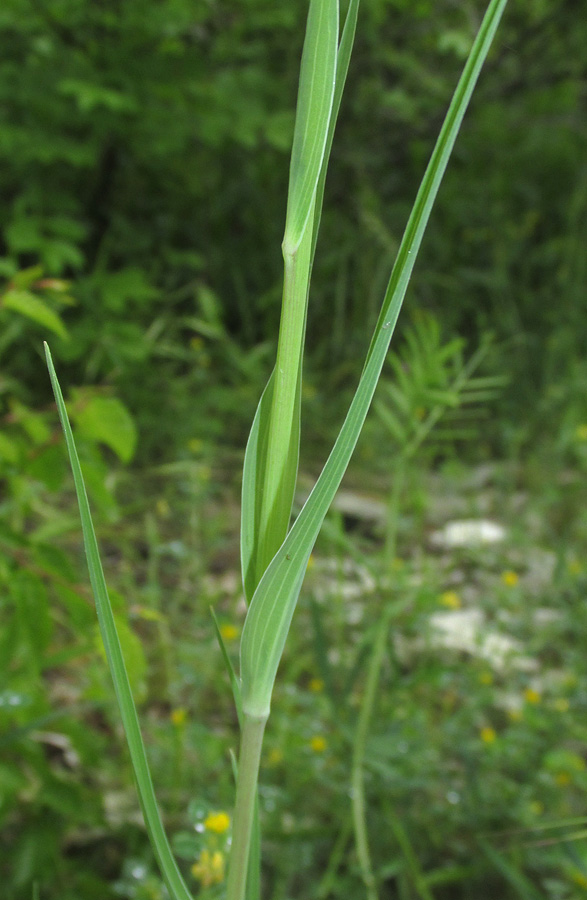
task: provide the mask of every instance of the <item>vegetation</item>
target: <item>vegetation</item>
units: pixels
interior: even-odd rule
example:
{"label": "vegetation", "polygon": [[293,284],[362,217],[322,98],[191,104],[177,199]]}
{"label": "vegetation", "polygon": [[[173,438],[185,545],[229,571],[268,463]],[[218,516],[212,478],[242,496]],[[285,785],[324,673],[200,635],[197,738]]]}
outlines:
{"label": "vegetation", "polygon": [[[234,824],[231,761],[238,729],[215,630],[235,666],[244,613],[238,571],[238,498],[243,441],[274,357],[280,287],[279,257],[296,78],[307,3],[103,3],[9,0],[0,12],[6,50],[0,68],[3,113],[2,168],[0,519],[1,644],[0,735],[0,871],[9,898],[168,897],[147,842],[83,570],[71,481],[42,365],[41,339],[51,334],[110,582],[113,613],[140,713],[157,793],[190,894],[222,897]],[[263,894],[277,898],[363,895],[396,898],[581,897],[586,884],[583,612],[587,422],[582,313],[585,125],[578,111],[584,85],[584,25],[563,2],[553,9],[537,2],[507,13],[442,191],[410,290],[411,313],[405,317],[344,493],[324,524],[284,655],[263,754],[259,803],[264,839]],[[303,392],[305,442],[296,510],[347,404],[415,189],[482,12],[480,6],[364,2],[331,168],[308,316],[308,355]]]}

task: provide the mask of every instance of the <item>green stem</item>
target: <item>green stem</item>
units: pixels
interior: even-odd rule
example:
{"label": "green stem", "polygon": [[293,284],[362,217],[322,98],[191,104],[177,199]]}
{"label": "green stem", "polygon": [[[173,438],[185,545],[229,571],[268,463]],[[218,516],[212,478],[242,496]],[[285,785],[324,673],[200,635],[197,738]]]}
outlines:
{"label": "green stem", "polygon": [[281,545],[288,531],[297,475],[299,448],[299,410],[302,361],[312,250],[313,204],[311,213],[300,243],[290,254],[284,245],[284,279],[282,307],[267,448],[267,452],[259,530],[259,541],[256,571],[258,580]]}
{"label": "green stem", "polygon": [[364,775],[364,762],[368,733],[378,686],[390,619],[396,610],[396,604],[390,604],[385,611],[380,622],[368,669],[365,691],[360,711],[353,751],[351,786],[352,810],[356,849],[362,876],[367,892],[367,900],[378,900],[376,880],[373,872],[369,848],[365,808]]}
{"label": "green stem", "polygon": [[406,455],[402,453],[399,458],[394,475],[388,502],[386,528],[386,533],[384,553],[384,564],[386,572],[390,573],[397,550],[397,539],[401,498],[404,486],[407,463]]}
{"label": "green stem", "polygon": [[237,781],[236,799],[233,823],[232,843],[227,882],[226,900],[244,900],[247,877],[247,869],[253,822],[260,760],[266,717],[261,718],[249,716],[245,712],[243,719]]}

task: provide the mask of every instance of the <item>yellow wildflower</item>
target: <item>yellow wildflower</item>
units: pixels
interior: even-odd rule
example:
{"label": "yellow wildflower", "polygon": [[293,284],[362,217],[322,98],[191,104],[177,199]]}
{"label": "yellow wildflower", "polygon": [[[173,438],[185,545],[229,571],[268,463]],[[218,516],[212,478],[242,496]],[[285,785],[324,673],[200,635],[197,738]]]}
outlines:
{"label": "yellow wildflower", "polygon": [[571,874],[571,879],[574,884],[582,888],[587,888],[587,876],[581,870],[575,869]]}
{"label": "yellow wildflower", "polygon": [[570,574],[575,576],[580,575],[583,571],[583,566],[578,560],[574,559],[569,561],[567,565],[568,570]]}
{"label": "yellow wildflower", "polygon": [[308,686],[310,691],[314,693],[321,693],[324,689],[324,680],[318,677],[313,677],[309,682]]}
{"label": "yellow wildflower", "polygon": [[161,498],[156,501],[156,510],[158,515],[162,518],[168,518],[171,512],[171,510],[168,502],[165,498]]}
{"label": "yellow wildflower", "polygon": [[226,832],[230,826],[230,816],[225,812],[222,811],[218,812],[210,813],[204,821],[204,826],[206,830],[219,834]]}
{"label": "yellow wildflower", "polygon": [[485,744],[490,744],[496,741],[497,735],[494,729],[490,726],[486,726],[481,729],[480,735],[481,739]]}
{"label": "yellow wildflower", "polygon": [[190,451],[194,454],[200,453],[203,448],[203,441],[198,438],[193,438],[188,441],[188,447]]}
{"label": "yellow wildflower", "polygon": [[519,721],[523,718],[523,714],[521,709],[517,708],[510,708],[508,711],[508,716],[510,720],[515,722]]}
{"label": "yellow wildflower", "polygon": [[557,698],[554,702],[554,708],[559,712],[566,712],[569,710],[570,706],[568,699],[564,698]]}
{"label": "yellow wildflower", "polygon": [[566,771],[561,771],[556,774],[555,779],[556,784],[560,786],[568,786],[571,781],[571,775]]}
{"label": "yellow wildflower", "polygon": [[541,701],[541,696],[539,692],[532,688],[527,688],[524,692],[524,698],[527,703],[535,705],[539,704]]}
{"label": "yellow wildflower", "polygon": [[575,432],[575,436],[577,440],[582,441],[587,441],[587,424],[581,424],[576,428]]}
{"label": "yellow wildflower", "polygon": [[544,810],[543,804],[539,801],[532,801],[529,805],[530,812],[535,816],[538,816],[542,814]]}
{"label": "yellow wildflower", "polygon": [[459,609],[461,606],[461,601],[459,595],[454,591],[446,591],[441,594],[440,599],[441,604],[449,608],[454,609]]}
{"label": "yellow wildflower", "polygon": [[519,577],[517,573],[511,570],[507,570],[502,573],[501,578],[503,584],[509,587],[515,587],[519,582]]}
{"label": "yellow wildflower", "polygon": [[180,727],[185,724],[187,716],[187,710],[184,708],[174,708],[170,714],[170,718],[172,722],[176,727]]}
{"label": "yellow wildflower", "polygon": [[326,749],[327,743],[324,737],[319,735],[316,735],[311,738],[310,745],[312,750],[316,753],[323,753]]}
{"label": "yellow wildflower", "polygon": [[481,684],[485,685],[489,685],[493,684],[493,674],[489,671],[483,671],[479,676],[479,680]]}
{"label": "yellow wildflower", "polygon": [[221,625],[219,630],[222,638],[224,641],[228,642],[236,640],[239,635],[239,629],[234,624],[226,623]]}
{"label": "yellow wildflower", "polygon": [[225,862],[223,853],[217,850],[212,853],[207,849],[201,851],[198,861],[192,865],[191,870],[193,876],[200,881],[203,887],[208,887],[216,883],[220,883],[224,880]]}
{"label": "yellow wildflower", "polygon": [[281,748],[272,748],[269,752],[267,760],[268,765],[274,767],[279,765],[283,761],[284,755]]}

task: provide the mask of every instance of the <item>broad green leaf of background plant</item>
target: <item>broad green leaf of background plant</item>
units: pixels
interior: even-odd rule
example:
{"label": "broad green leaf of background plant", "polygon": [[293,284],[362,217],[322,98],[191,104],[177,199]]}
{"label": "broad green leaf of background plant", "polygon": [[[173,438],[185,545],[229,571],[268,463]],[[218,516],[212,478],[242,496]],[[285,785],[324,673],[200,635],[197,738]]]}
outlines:
{"label": "broad green leaf of background plant", "polygon": [[255,592],[246,618],[241,641],[241,668],[243,711],[252,716],[268,716],[274,681],[311,552],[325,516],[346,470],[370,406],[428,220],[466,109],[507,0],[491,0],[455,92],[413,207],[392,272],[361,378],[347,416],[324,468],[305,505],[282,545],[264,574]]}
{"label": "broad green leaf of background plant", "polygon": [[295,126],[291,159],[285,232],[283,244],[285,253],[292,254],[299,245],[308,220],[314,199],[324,156],[334,96],[338,35],[338,0],[311,0],[301,64]]}
{"label": "broad green leaf of background plant", "polygon": [[135,424],[128,410],[118,398],[94,396],[86,402],[80,403],[79,409],[74,407],[71,412],[74,421],[81,434],[92,440],[104,443],[112,449],[122,462],[129,462],[133,457],[137,441],[137,432]]}
{"label": "broad green leaf of background plant", "polygon": [[11,289],[4,294],[0,304],[5,308],[16,312],[49,329],[66,341],[69,337],[65,325],[57,313],[35,295],[25,290],[19,289]]}
{"label": "broad green leaf of background plant", "polygon": [[48,345],[45,344],[47,364],[70,459],[79,507],[87,561],[100,629],[108,662],[112,677],[136,779],[139,797],[145,821],[157,859],[173,900],[192,900],[171,851],[158,808],[135,705],[101,563],[98,546],[80,464],[67,412]]}

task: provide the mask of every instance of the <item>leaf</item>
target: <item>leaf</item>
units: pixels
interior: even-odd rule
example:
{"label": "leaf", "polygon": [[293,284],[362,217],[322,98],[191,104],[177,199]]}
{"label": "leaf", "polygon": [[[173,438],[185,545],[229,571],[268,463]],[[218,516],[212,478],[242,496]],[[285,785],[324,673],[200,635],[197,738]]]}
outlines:
{"label": "leaf", "polygon": [[313,261],[320,225],[326,176],[335,129],[349,66],[356,28],[359,4],[360,0],[350,0],[341,39],[337,53],[335,87],[332,110],[328,130],[324,155],[316,193],[316,201],[314,215],[311,259]]}
{"label": "leaf", "polygon": [[[249,603],[266,567],[259,548],[261,536],[261,515],[270,421],[273,399],[274,373],[272,373],[262,395],[255,414],[244,457],[241,511],[241,566],[245,598]],[[280,516],[274,510],[273,527],[285,536],[289,523],[297,474],[300,432],[301,386],[301,370],[298,377],[293,429],[290,436],[290,446],[283,478],[289,484],[288,501],[283,505]]]}
{"label": "leaf", "polygon": [[26,290],[10,289],[3,295],[1,302],[4,307],[20,314],[47,328],[66,341],[69,337],[66,328],[59,315],[40,299]]}
{"label": "leaf", "polygon": [[92,440],[104,443],[112,449],[123,462],[129,462],[134,454],[137,442],[137,433],[135,423],[127,409],[119,399],[95,396],[80,406],[78,410],[72,410],[72,416],[80,432],[86,437]]}
{"label": "leaf", "polygon": [[45,342],[47,363],[70,458],[80,513],[86,555],[99,624],[133,766],[142,810],[153,848],[173,900],[192,900],[171,851],[158,808],[133,696],[105,580],[79,459],[65,405],[48,346]]}
{"label": "leaf", "polygon": [[285,233],[283,243],[284,253],[293,254],[299,245],[311,211],[324,156],[334,96],[338,33],[338,0],[311,0],[302,57],[290,171]]}
{"label": "leaf", "polygon": [[359,385],[333,449],[313,490],[299,516],[261,579],[249,607],[241,639],[241,672],[243,711],[252,716],[268,716],[275,677],[310,555],[324,518],[346,470],[370,406],[433,204],[469,101],[507,0],[491,0],[454,95],[413,207],[392,272]]}

